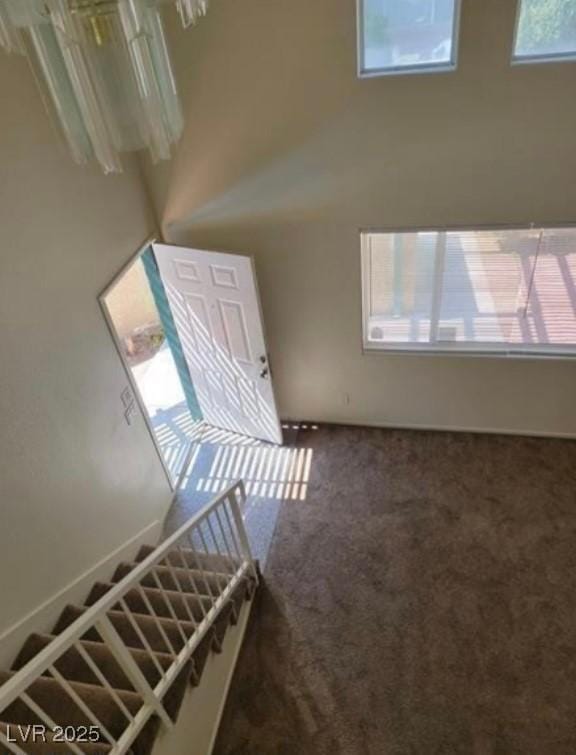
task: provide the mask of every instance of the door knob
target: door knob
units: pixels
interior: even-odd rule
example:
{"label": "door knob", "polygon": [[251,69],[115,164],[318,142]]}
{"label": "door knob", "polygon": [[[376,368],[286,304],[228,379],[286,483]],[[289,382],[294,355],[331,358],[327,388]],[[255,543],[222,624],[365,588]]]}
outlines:
{"label": "door knob", "polygon": [[264,379],[268,377],[269,372],[268,368],[264,368],[260,373],[260,377]]}
{"label": "door knob", "polygon": [[262,364],[266,364],[267,360],[267,359],[266,355],[261,355],[260,357],[260,361]]}

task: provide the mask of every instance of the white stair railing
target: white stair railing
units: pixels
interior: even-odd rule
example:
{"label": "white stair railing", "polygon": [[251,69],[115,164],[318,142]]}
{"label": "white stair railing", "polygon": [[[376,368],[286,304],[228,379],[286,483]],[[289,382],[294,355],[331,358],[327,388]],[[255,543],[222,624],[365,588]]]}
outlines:
{"label": "white stair railing", "polygon": [[[0,721],[5,720],[2,714],[12,703],[21,700],[51,733],[63,723],[54,721],[28,693],[30,686],[43,675],[59,685],[74,705],[81,710],[101,736],[102,743],[110,746],[113,755],[125,753],[151,716],[157,715],[168,728],[174,725],[163,704],[164,696],[215,621],[241,581],[249,577],[258,582],[257,568],[252,557],[241,513],[246,497],[243,481],[239,480],[230,486],[158,547],[15,674],[0,689]],[[112,734],[56,667],[60,657],[72,648],[78,653],[126,719],[126,726],[120,735]],[[139,710],[130,711],[114,687],[80,643],[86,632],[96,633],[112,654],[142,700]],[[108,615],[111,611],[116,615],[121,612],[141,641],[142,647],[158,671],[159,682],[152,688]],[[171,656],[170,666],[159,664],[157,654],[139,625],[126,599],[127,593],[137,590],[166,647],[163,653]],[[181,636],[181,647],[175,647],[150,603],[144,589],[151,578]],[[24,743],[11,741],[0,728],[0,744],[15,755],[26,755]],[[186,620],[177,615],[166,589],[179,593],[186,612]],[[202,618],[195,618],[188,601],[192,594],[185,586],[196,588],[194,592],[204,597],[199,602]],[[171,587],[167,588],[158,575],[160,569],[171,576]],[[66,743],[70,751],[82,755],[81,746],[71,741]]]}

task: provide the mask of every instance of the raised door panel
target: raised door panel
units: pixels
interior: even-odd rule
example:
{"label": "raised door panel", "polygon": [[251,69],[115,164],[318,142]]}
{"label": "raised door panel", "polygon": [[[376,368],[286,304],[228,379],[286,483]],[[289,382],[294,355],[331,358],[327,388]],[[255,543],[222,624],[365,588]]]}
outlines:
{"label": "raised door panel", "polygon": [[163,279],[205,420],[216,426],[279,443],[282,438],[267,362],[267,356],[255,277],[251,259],[242,256],[162,245],[154,245],[160,272]]}

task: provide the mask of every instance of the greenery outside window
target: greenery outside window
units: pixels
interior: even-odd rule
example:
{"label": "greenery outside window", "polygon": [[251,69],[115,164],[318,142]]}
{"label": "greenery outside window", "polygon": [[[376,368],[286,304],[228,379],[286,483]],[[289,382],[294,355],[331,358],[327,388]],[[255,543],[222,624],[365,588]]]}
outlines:
{"label": "greenery outside window", "polygon": [[519,0],[513,60],[520,63],[540,62],[576,59],[576,2],[572,0]]}

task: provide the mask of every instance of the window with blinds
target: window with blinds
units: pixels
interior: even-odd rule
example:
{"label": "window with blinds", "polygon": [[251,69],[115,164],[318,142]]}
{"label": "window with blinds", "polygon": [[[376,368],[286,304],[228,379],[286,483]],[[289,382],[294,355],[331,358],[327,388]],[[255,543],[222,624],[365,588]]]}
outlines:
{"label": "window with blinds", "polygon": [[367,232],[362,235],[363,328],[364,347],[368,349],[523,354],[576,355],[576,228],[540,229],[457,230],[390,233]]}

